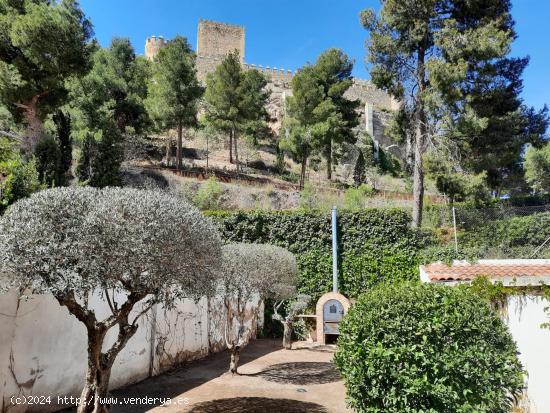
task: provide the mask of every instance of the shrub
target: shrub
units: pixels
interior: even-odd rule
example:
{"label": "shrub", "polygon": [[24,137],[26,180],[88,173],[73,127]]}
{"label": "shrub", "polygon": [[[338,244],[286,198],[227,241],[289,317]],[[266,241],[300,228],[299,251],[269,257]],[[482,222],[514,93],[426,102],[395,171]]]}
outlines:
{"label": "shrub", "polygon": [[[338,223],[338,232],[340,261],[340,292],[355,297],[380,281],[387,278],[397,280],[417,278],[419,251],[426,241],[419,234],[410,228],[410,216],[406,211],[395,209],[367,209],[359,211],[344,211],[339,214]],[[241,242],[271,244],[285,248],[296,254],[299,271],[298,289],[300,293],[310,295],[313,303],[323,294],[332,290],[331,222],[330,214],[317,211],[305,211],[254,211],[249,213],[239,212],[210,212],[209,214],[218,224],[223,239],[227,242]]]}
{"label": "shrub", "polygon": [[209,209],[219,209],[222,205],[223,188],[222,187],[217,180],[216,177],[212,176],[200,187],[197,193],[193,199],[194,204],[200,209],[206,210]]}
{"label": "shrub", "polygon": [[355,210],[364,209],[367,205],[367,200],[373,196],[375,192],[372,188],[364,184],[362,184],[357,187],[351,187],[346,190],[344,194],[344,205],[345,209],[351,210]]}
{"label": "shrub", "polygon": [[306,181],[300,195],[298,203],[299,208],[306,210],[311,210],[319,208],[319,197],[313,185]]}
{"label": "shrub", "polygon": [[363,294],[342,321],[335,362],[343,377],[350,406],[357,412],[383,413],[455,413],[459,412],[494,413],[508,413],[523,388],[523,371],[517,356],[517,348],[504,323],[482,298],[465,288],[454,288],[422,284],[401,283],[397,285],[386,284]]}
{"label": "shrub", "polygon": [[459,243],[469,246],[515,247],[527,246],[538,247],[550,237],[550,212],[545,212],[523,217],[514,217],[490,222],[479,220],[480,224],[469,229],[466,233],[462,234]]}
{"label": "shrub", "polygon": [[[339,291],[346,296],[355,298],[381,282],[386,281],[398,282],[419,279],[419,255],[416,251],[403,249],[398,247],[379,245],[370,243],[361,248],[348,250],[340,256]],[[299,292],[311,296],[311,303],[316,302],[321,295],[332,290],[332,255],[330,251],[312,250],[298,256],[299,279],[298,284]]]}
{"label": "shrub", "polygon": [[[331,247],[331,222],[330,213],[314,211],[253,211],[248,213],[242,212],[211,212],[207,214],[217,222],[223,238],[229,242],[241,242],[273,244],[285,248],[294,253],[301,253],[316,249],[330,251]],[[339,213],[338,222],[339,250],[342,254],[347,250],[361,248],[368,243],[382,246],[395,245],[403,249],[412,250],[418,249],[424,242],[420,234],[410,228],[410,215],[405,211],[397,209],[368,209],[360,211],[347,211]]]}
{"label": "shrub", "polygon": [[28,196],[41,188],[36,167],[36,162],[33,158],[29,162],[25,162],[7,138],[0,138],[0,214],[11,204],[18,200]]}

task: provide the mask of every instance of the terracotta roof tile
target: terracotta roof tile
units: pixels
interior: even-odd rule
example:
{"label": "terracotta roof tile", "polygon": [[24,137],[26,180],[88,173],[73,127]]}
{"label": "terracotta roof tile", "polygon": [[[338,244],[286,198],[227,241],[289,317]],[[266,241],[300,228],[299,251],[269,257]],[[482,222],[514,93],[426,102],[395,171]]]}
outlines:
{"label": "terracotta roof tile", "polygon": [[459,262],[455,262],[451,266],[441,263],[434,263],[427,265],[421,266],[421,269],[429,279],[431,281],[469,281],[478,276],[486,276],[490,278],[496,278],[509,277],[513,278],[530,277],[550,277],[550,260],[481,260],[477,263]]}

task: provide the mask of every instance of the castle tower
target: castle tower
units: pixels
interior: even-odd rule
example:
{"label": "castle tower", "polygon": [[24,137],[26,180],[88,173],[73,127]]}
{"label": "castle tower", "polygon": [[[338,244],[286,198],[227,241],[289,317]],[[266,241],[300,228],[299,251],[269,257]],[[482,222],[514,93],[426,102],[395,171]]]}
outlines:
{"label": "castle tower", "polygon": [[146,39],[145,50],[145,57],[149,60],[153,60],[156,56],[161,48],[167,44],[167,41],[161,36],[151,36]]}
{"label": "castle tower", "polygon": [[245,29],[241,26],[222,23],[201,19],[198,26],[197,43],[197,55],[207,57],[218,58],[222,58],[236,49],[239,53],[241,63],[244,63],[245,51]]}

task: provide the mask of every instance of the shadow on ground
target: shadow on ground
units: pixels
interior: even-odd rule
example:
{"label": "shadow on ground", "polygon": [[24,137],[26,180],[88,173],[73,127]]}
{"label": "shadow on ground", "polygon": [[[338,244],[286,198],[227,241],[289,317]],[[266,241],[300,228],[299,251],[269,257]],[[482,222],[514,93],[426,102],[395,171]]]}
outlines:
{"label": "shadow on ground", "polygon": [[336,347],[332,345],[317,345],[319,346],[307,347],[302,347],[294,348],[293,351],[303,351],[301,350],[317,352],[335,353],[336,351]]}
{"label": "shadow on ground", "polygon": [[324,384],[339,381],[341,377],[336,369],[334,364],[329,362],[293,362],[289,363],[274,364],[257,373],[251,374],[242,374],[246,376],[251,376],[260,377],[268,381],[286,384],[306,385],[317,384]]}
{"label": "shadow on ground", "polygon": [[214,400],[198,404],[191,409],[189,413],[285,413],[329,413],[324,407],[318,404],[289,399],[281,399],[257,397],[241,397],[239,398],[231,398]]}
{"label": "shadow on ground", "polygon": [[[173,398],[218,377],[227,372],[229,368],[230,354],[226,350],[207,357],[191,362],[162,374],[111,392],[110,396],[120,399],[127,398],[159,398],[164,399]],[[241,354],[240,361],[241,366],[245,364],[279,349],[280,345],[279,340],[254,340],[253,345],[245,347]],[[160,405],[158,404],[148,404],[144,405],[128,404],[126,405],[114,405],[111,409],[111,413],[144,413]],[[74,413],[76,408],[63,409],[62,413]]]}

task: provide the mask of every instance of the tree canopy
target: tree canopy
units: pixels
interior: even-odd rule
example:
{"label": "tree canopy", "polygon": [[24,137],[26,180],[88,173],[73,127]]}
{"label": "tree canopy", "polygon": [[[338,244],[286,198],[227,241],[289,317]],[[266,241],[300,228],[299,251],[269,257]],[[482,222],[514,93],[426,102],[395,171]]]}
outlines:
{"label": "tree canopy", "polygon": [[73,79],[70,84],[71,110],[75,133],[82,143],[79,163],[78,176],[81,181],[86,181],[91,185],[100,187],[120,184],[119,170],[123,157],[123,140],[147,130],[151,125],[144,101],[147,96],[147,81],[150,72],[149,63],[145,58],[137,56],[129,40],[125,38],[113,38],[109,48],[96,50],[92,58],[92,69],[83,77]]}
{"label": "tree canopy", "polygon": [[269,117],[265,106],[270,93],[266,88],[267,82],[263,75],[258,71],[254,69],[243,71],[237,51],[227,56],[217,67],[215,71],[207,76],[205,98],[206,108],[205,121],[213,129],[229,135],[229,154],[230,162],[234,163],[234,157],[238,169],[239,165],[237,145],[239,134],[253,134],[264,127]]}
{"label": "tree canopy", "polygon": [[548,143],[543,147],[539,149],[532,146],[528,148],[525,156],[525,160],[524,164],[526,180],[534,191],[540,193],[546,193],[550,192],[550,143]]}
{"label": "tree canopy", "polygon": [[181,169],[182,131],[184,127],[196,126],[197,122],[198,101],[204,92],[196,77],[195,56],[187,39],[178,35],[168,43],[165,47],[161,48],[154,62],[152,70],[153,74],[148,84],[149,95],[146,102],[149,113],[157,125],[157,129],[164,131],[171,128],[176,128],[178,133],[177,150],[177,167]]}
{"label": "tree canopy", "polygon": [[[361,15],[363,26],[371,33],[367,45],[371,76],[375,85],[387,91],[403,103],[402,113],[408,116],[407,138],[413,151],[412,161],[414,202],[413,225],[421,225],[424,187],[423,154],[429,149],[445,150],[449,156],[459,153],[464,158],[475,152],[490,154],[504,149],[488,148],[491,141],[501,137],[495,130],[495,124],[505,130],[520,108],[518,94],[521,89],[521,73],[526,62],[522,59],[507,58],[515,36],[510,0],[481,0],[466,2],[459,0],[386,0],[378,16],[371,10],[365,10]],[[516,140],[517,133],[506,132]]]}
{"label": "tree canopy", "polygon": [[[233,374],[237,373],[240,349],[249,341],[252,330],[245,334],[246,309],[254,300],[258,300],[257,307],[259,307],[262,299],[271,298],[277,299],[289,297],[295,289],[297,268],[293,254],[280,247],[264,244],[250,244],[238,243],[223,245],[223,270],[220,286],[226,308],[228,318],[226,324],[225,335],[227,347],[232,351],[230,370]],[[251,323],[256,323],[257,314],[252,319]]]}
{"label": "tree canopy", "polygon": [[328,49],[319,56],[315,64],[304,67],[299,72],[292,80],[292,96],[288,97],[286,102],[287,108],[284,126],[285,134],[281,143],[282,148],[290,152],[302,165],[300,182],[303,187],[307,159],[313,151],[319,152],[325,159],[327,163],[327,178],[331,180],[333,163],[338,161],[339,146],[346,142],[353,143],[357,140],[353,128],[359,124],[359,118],[356,110],[360,102],[347,99],[344,95],[352,84],[351,72],[354,64],[340,49]]}
{"label": "tree canopy", "polygon": [[27,128],[24,148],[31,153],[42,134],[44,118],[67,99],[66,80],[74,75],[82,75],[89,67],[89,58],[94,48],[93,44],[90,40],[93,34],[91,23],[85,16],[76,0],[65,0],[53,2],[48,0],[0,0],[0,102],[6,106],[18,121],[24,121]]}

